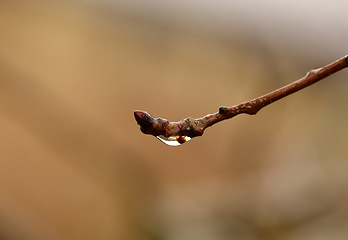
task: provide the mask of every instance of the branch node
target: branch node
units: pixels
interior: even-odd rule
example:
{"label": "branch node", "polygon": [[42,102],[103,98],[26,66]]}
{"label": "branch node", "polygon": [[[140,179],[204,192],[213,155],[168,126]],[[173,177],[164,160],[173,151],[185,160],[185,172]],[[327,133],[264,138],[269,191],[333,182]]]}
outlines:
{"label": "branch node", "polygon": [[221,106],[219,109],[219,113],[221,114],[225,114],[228,110],[228,108],[224,106]]}

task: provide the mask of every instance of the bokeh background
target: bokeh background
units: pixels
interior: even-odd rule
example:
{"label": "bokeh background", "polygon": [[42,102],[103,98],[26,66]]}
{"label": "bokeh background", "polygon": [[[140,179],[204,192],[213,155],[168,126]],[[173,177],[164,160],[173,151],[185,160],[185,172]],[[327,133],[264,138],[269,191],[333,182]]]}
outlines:
{"label": "bokeh background", "polygon": [[166,146],[155,138],[141,133],[132,113],[137,109],[174,121],[189,117],[197,118],[217,111],[220,106],[231,106],[264,94],[304,76],[308,70],[326,65],[348,53],[347,1],[333,0],[199,1],[195,0],[167,1],[153,0],[149,1],[131,0],[29,1],[1,0],[0,5],[0,239],[9,240],[116,240],[214,240],[237,239],[241,240],[274,239],[298,240],[319,239],[348,239],[348,146],[348,70],[344,70],[312,86],[267,107],[254,116],[242,115],[218,124],[206,130],[204,135],[178,147]]}

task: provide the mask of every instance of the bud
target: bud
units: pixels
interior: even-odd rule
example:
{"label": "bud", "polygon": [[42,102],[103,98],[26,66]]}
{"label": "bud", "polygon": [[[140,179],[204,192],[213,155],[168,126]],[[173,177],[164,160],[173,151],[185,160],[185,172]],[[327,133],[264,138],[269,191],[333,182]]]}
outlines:
{"label": "bud", "polygon": [[137,122],[143,129],[147,129],[153,126],[154,120],[154,118],[148,113],[143,111],[137,110],[135,111],[134,112],[134,116]]}

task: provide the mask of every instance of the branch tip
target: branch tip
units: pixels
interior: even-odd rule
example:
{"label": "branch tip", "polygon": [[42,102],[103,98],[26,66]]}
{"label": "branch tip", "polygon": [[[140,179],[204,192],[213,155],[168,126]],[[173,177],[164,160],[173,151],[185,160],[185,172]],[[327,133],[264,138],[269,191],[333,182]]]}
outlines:
{"label": "branch tip", "polygon": [[154,118],[148,113],[144,111],[143,111],[138,110],[134,111],[134,116],[139,126],[140,125],[142,128],[147,129],[154,125]]}

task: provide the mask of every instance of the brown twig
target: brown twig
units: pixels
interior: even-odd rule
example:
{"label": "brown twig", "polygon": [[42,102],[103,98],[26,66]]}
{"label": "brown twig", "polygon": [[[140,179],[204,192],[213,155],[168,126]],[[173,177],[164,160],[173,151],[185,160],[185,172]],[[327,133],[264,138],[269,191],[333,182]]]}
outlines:
{"label": "brown twig", "polygon": [[184,136],[192,138],[197,136],[201,136],[206,128],[223,120],[231,118],[239,114],[244,113],[252,115],[256,114],[260,110],[264,107],[278,100],[302,89],[315,83],[344,68],[348,67],[348,55],[328,65],[318,69],[310,70],[305,76],[298,80],[276,90],[262,96],[240,104],[230,107],[220,107],[218,112],[213,114],[209,114],[201,118],[195,119],[190,117],[177,122],[169,122],[168,120],[160,118],[154,118],[146,112],[137,110],[133,112],[137,122],[140,126],[141,131],[146,134],[157,136],[163,135],[165,138],[176,137],[178,142],[181,143],[185,142]]}

